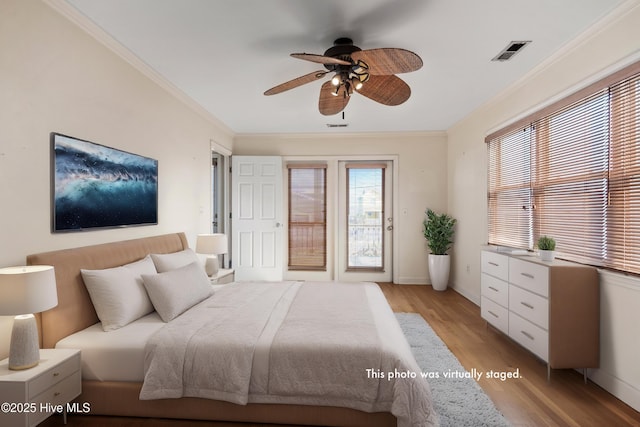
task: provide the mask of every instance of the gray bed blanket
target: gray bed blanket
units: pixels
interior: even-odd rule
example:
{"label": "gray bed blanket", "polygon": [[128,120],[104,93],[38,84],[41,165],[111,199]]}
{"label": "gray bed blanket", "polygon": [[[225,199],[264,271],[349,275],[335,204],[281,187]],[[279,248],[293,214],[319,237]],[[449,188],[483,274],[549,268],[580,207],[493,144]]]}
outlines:
{"label": "gray bed blanket", "polygon": [[373,283],[257,282],[241,282],[226,286],[204,301],[170,322],[152,336],[146,346],[145,365],[145,379],[140,396],[143,400],[189,396],[222,400],[238,404],[257,403],[276,403],[341,406],[369,412],[389,411],[398,418],[398,427],[438,425],[428,385],[420,376],[420,371],[398,324],[379,287]]}

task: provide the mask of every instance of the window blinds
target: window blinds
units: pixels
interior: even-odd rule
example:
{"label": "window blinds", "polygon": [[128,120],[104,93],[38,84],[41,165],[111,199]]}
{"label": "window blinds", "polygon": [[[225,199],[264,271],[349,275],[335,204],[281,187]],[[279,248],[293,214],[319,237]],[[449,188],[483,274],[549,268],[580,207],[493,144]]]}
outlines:
{"label": "window blinds", "polygon": [[326,270],[326,164],[288,164],[289,192],[288,197],[289,201],[288,242],[288,266],[290,270]]}
{"label": "window blinds", "polygon": [[609,199],[607,229],[606,262],[607,266],[640,274],[640,74],[611,87],[610,93],[611,101],[611,146],[609,178]]}
{"label": "window blinds", "polygon": [[535,134],[532,192],[535,208],[533,219],[533,241],[544,235],[556,238],[559,252],[569,253],[575,261],[594,262],[602,258],[604,246],[603,233],[606,217],[608,154],[609,104],[607,91],[602,91],[535,122],[532,127]]}
{"label": "window blinds", "polygon": [[488,137],[488,225],[489,243],[531,249],[539,236],[548,235],[556,239],[558,252],[567,259],[636,273],[640,273],[640,62],[582,91],[528,118],[527,122],[498,131]]}
{"label": "window blinds", "polygon": [[533,207],[531,189],[531,164],[530,160],[531,128],[526,128],[513,131],[493,140],[488,145],[489,171],[488,180],[488,197],[489,241],[494,244],[514,247],[527,248],[531,247],[532,211]]}

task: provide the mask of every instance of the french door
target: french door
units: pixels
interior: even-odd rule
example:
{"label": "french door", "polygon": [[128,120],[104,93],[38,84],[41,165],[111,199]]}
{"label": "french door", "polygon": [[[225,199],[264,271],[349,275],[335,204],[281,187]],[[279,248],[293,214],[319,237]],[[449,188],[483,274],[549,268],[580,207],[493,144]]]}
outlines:
{"label": "french door", "polygon": [[[282,280],[287,270],[287,280],[327,280],[391,282],[393,278],[393,215],[393,162],[377,160],[363,161],[330,159],[327,163],[327,210],[326,271],[289,271],[284,265],[286,250],[297,250],[292,247],[284,248],[287,221],[286,212],[283,208],[283,167],[281,157],[245,156],[232,156],[232,259],[236,280]],[[318,279],[318,274],[327,279]]]}
{"label": "french door", "polygon": [[393,234],[392,199],[392,162],[386,161],[365,162],[347,161],[338,161],[338,202],[337,279],[343,281],[367,281],[392,282],[392,238]]}

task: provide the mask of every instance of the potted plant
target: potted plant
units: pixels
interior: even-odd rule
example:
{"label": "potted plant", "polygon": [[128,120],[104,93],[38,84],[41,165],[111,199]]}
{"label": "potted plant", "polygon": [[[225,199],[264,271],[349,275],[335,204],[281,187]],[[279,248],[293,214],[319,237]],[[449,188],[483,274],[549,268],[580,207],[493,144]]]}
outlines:
{"label": "potted plant", "polygon": [[427,208],[426,217],[423,223],[423,234],[431,252],[428,258],[429,275],[434,290],[442,291],[446,290],[448,282],[450,267],[450,259],[447,251],[451,248],[453,241],[455,219],[446,214],[437,215],[433,210]]}
{"label": "potted plant", "polygon": [[548,236],[541,236],[537,242],[537,247],[538,245],[540,259],[543,261],[553,261],[555,254],[554,254],[556,243],[554,239]]}

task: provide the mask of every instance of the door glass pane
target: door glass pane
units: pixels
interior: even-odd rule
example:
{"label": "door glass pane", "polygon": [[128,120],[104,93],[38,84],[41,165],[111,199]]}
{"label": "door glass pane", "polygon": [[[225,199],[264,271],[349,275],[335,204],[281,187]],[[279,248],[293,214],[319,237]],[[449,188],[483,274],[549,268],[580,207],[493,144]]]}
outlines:
{"label": "door glass pane", "polygon": [[218,154],[213,153],[212,158],[212,202],[212,211],[213,215],[212,224],[212,233],[219,233],[220,231],[218,222],[220,205],[219,201],[219,197],[221,193],[221,183],[218,177],[219,169],[219,165],[220,159]]}
{"label": "door glass pane", "polygon": [[383,270],[383,226],[384,212],[383,208],[384,192],[384,168],[347,168],[348,201],[348,256],[347,269],[360,269]]}

